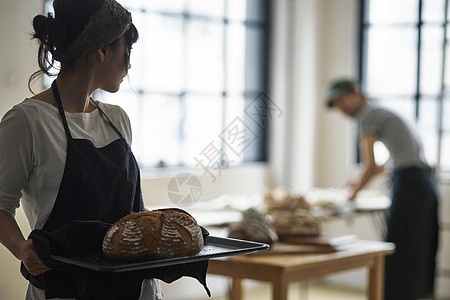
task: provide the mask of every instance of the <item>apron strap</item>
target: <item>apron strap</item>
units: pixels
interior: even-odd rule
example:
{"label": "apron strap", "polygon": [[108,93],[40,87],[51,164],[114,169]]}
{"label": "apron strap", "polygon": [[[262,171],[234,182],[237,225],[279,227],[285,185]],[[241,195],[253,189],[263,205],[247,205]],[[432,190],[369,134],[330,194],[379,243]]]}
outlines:
{"label": "apron strap", "polygon": [[[58,108],[63,124],[66,134],[69,139],[73,139],[72,138],[68,125],[68,124],[63,107],[58,87],[57,88],[56,78],[52,83],[51,87],[57,103],[58,104]],[[92,98],[90,99],[94,106],[98,109],[101,114],[110,124],[114,130],[118,135],[120,138],[124,138],[123,137],[121,133],[116,127],[106,114],[103,111]]]}
{"label": "apron strap", "polygon": [[72,139],[65,114],[64,111],[58,87],[57,88],[56,78],[52,83],[51,87],[57,103],[58,104],[58,108],[63,124],[66,134],[69,139]]}
{"label": "apron strap", "polygon": [[111,125],[114,130],[119,136],[120,138],[124,138],[123,137],[121,133],[116,127],[114,124],[109,118],[103,111],[97,103],[91,98],[90,99],[94,106],[98,109],[101,114]]}

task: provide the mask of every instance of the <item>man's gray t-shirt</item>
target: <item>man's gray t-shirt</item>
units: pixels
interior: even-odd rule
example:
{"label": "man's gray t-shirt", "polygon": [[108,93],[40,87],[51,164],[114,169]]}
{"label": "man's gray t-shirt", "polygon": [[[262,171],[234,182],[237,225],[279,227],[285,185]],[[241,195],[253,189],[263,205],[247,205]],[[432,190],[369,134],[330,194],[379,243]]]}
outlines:
{"label": "man's gray t-shirt", "polygon": [[428,167],[424,155],[422,142],[415,131],[403,119],[393,112],[382,107],[370,104],[366,104],[356,117],[358,124],[359,134],[374,134],[386,147],[390,153],[390,157],[394,170],[402,169],[412,167],[419,167],[421,168]]}

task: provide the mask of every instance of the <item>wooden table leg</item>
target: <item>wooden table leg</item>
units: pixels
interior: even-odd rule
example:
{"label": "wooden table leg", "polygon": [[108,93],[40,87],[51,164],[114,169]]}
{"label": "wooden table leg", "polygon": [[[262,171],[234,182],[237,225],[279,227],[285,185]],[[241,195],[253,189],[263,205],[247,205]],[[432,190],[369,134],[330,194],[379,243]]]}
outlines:
{"label": "wooden table leg", "polygon": [[373,264],[369,272],[369,279],[368,300],[382,300],[384,296],[384,256],[374,256],[373,260]]}
{"label": "wooden table leg", "polygon": [[284,276],[280,276],[280,277],[273,281],[272,282],[272,289],[273,295],[272,299],[275,300],[287,300],[287,291],[288,283],[285,277]]}
{"label": "wooden table leg", "polygon": [[230,300],[239,300],[241,299],[242,289],[242,280],[243,279],[239,278],[232,277],[231,280],[232,280],[230,290],[229,296],[230,294]]}

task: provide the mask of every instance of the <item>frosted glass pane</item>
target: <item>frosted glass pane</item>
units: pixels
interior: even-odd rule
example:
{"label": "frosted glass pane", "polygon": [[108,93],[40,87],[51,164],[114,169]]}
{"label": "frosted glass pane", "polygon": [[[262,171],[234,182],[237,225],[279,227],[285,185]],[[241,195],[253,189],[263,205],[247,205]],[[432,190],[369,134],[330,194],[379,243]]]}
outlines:
{"label": "frosted glass pane", "polygon": [[369,30],[367,47],[368,51],[367,66],[367,90],[369,93],[386,94],[411,94],[415,93],[417,62],[417,54],[416,50],[417,40],[417,33],[415,28],[403,27],[398,28],[386,27],[379,28],[375,27]]}
{"label": "frosted glass pane", "polygon": [[142,164],[148,166],[156,166],[161,160],[167,165],[176,165],[181,162],[180,147],[179,143],[181,131],[182,113],[179,98],[175,97],[155,95],[147,95],[142,102],[140,115],[139,154]]}
{"label": "frosted glass pane", "polygon": [[183,27],[182,19],[155,15],[149,15],[146,19],[146,28],[142,32],[142,36],[138,43],[144,44],[145,52],[141,54],[145,57],[139,61],[144,62],[143,66],[144,70],[141,75],[142,86],[149,90],[173,92],[179,93],[183,87]]}
{"label": "frosted glass pane", "polygon": [[[237,96],[231,96],[226,99],[226,111],[225,128],[232,128],[233,124],[236,124],[236,120],[245,120],[244,111],[245,101],[244,97],[236,95]],[[223,148],[228,157],[232,161],[232,165],[233,164],[244,161],[244,156],[241,152],[244,145],[243,143],[237,145],[237,143],[230,143],[230,145]]]}
{"label": "frosted glass pane", "polygon": [[424,22],[443,22],[444,18],[444,16],[445,0],[424,0],[422,6],[422,18]]}
{"label": "frosted glass pane", "polygon": [[374,23],[378,22],[391,23],[416,22],[418,21],[418,0],[374,0],[368,1],[369,17],[369,22]]}
{"label": "frosted glass pane", "polygon": [[438,126],[439,114],[439,98],[421,98],[419,106],[420,109],[419,112],[418,126],[425,129],[430,130],[437,130]]}
{"label": "frosted glass pane", "polygon": [[238,20],[242,21],[246,19],[247,9],[247,1],[243,0],[228,0],[227,7],[227,18],[231,19],[232,20]]}
{"label": "frosted glass pane", "polygon": [[245,114],[244,108],[245,110],[245,99],[243,96],[239,95],[235,94],[237,95],[230,95],[226,100],[226,108],[225,121],[227,124],[231,123],[234,119],[238,117],[243,119],[245,118],[244,114]]}
{"label": "frosted glass pane", "polygon": [[223,25],[220,23],[207,22],[198,20],[192,20],[188,22],[187,31],[187,86],[188,90],[214,92],[221,92],[223,88]]}
{"label": "frosted glass pane", "polygon": [[440,93],[441,85],[442,61],[443,28],[439,26],[424,26],[422,32],[422,41],[421,72],[420,77],[421,81],[420,88],[422,94],[431,95],[437,95]]}
{"label": "frosted glass pane", "polygon": [[245,76],[245,59],[246,35],[245,26],[238,24],[240,25],[231,25],[228,27],[227,38],[227,87],[229,91],[234,92],[244,92]]}
{"label": "frosted glass pane", "polygon": [[[447,41],[446,54],[445,75],[444,79],[445,83],[445,92],[447,95],[450,94],[450,43],[448,42]],[[447,26],[447,39],[449,38],[450,32],[450,26]]]}
{"label": "frosted glass pane", "polygon": [[224,16],[224,0],[190,0],[186,3],[188,3],[188,12],[196,15],[209,16],[207,17],[223,18]]}
{"label": "frosted glass pane", "polygon": [[182,12],[184,9],[184,1],[182,0],[136,0],[133,2],[140,2],[141,7],[148,9],[160,11],[165,12]]}
{"label": "frosted glass pane", "polygon": [[192,165],[196,164],[195,158],[201,157],[201,152],[212,143],[218,148],[221,148],[220,140],[218,136],[222,130],[223,106],[223,99],[220,97],[211,97],[187,96],[185,99],[185,118],[183,130],[183,137],[181,153],[183,159],[187,164]]}

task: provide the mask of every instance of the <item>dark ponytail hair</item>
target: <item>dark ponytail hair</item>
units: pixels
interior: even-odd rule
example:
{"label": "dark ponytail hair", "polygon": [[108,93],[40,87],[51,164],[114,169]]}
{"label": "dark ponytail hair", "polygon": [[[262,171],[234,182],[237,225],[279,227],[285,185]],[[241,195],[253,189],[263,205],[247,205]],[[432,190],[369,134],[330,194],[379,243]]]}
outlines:
{"label": "dark ponytail hair", "polygon": [[38,60],[38,64],[40,68],[45,74],[50,75],[49,72],[50,67],[53,66],[53,61],[48,60],[50,59],[47,54],[49,53],[53,54],[54,50],[54,42],[53,27],[54,20],[50,12],[47,17],[40,15],[36,16],[33,20],[33,27],[35,32],[32,37],[39,40]]}
{"label": "dark ponytail hair", "polygon": [[50,69],[55,67],[54,64],[54,60],[52,56],[54,52],[54,37],[53,33],[54,23],[54,18],[50,12],[47,16],[41,15],[36,16],[33,20],[33,27],[35,32],[32,36],[33,39],[38,39],[39,43],[38,54],[38,59],[39,71],[37,71],[30,76],[28,83],[28,87],[31,92],[33,92],[31,88],[31,82],[36,79],[43,74],[48,74],[46,75],[53,76],[57,74],[50,74]]}
{"label": "dark ponytail hair", "polygon": [[[38,15],[34,18],[32,23],[34,31],[31,38],[37,39],[39,44],[38,53],[38,64],[40,70],[32,74],[28,82],[28,87],[31,92],[31,82],[41,75],[57,76],[49,71],[54,67],[56,70],[55,61],[61,62],[61,70],[74,68],[77,57],[55,58],[55,51],[67,49],[77,38],[83,30],[90,18],[102,5],[105,0],[54,0],[53,7],[56,14],[49,13],[46,15]],[[138,40],[138,32],[135,26],[131,24],[129,30],[124,34],[126,49],[126,56],[123,62],[128,66],[132,44]],[[117,47],[119,38],[110,45]]]}

